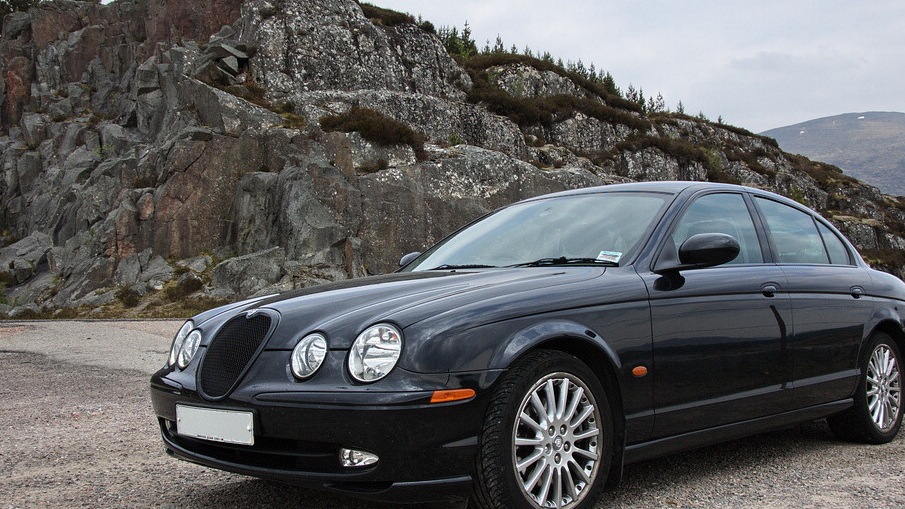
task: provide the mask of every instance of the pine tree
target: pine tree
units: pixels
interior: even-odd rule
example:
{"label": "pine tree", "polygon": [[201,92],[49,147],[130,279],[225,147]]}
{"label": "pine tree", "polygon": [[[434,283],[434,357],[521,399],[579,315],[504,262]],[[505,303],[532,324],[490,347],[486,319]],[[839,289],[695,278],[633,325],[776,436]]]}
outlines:
{"label": "pine tree", "polygon": [[622,97],[621,91],[616,84],[614,79],[612,75],[607,71],[604,76],[600,79],[606,91],[618,97]]}
{"label": "pine tree", "polygon": [[647,102],[647,111],[651,113],[659,113],[667,111],[665,101],[661,93],[658,93],[656,97],[651,96]]}
{"label": "pine tree", "polygon": [[639,105],[642,111],[646,111],[647,106],[647,102],[644,96],[643,90],[641,88],[635,89],[631,83],[627,90],[626,95],[626,99]]}
{"label": "pine tree", "polygon": [[460,41],[457,27],[450,27],[442,26],[437,35],[440,40],[449,54],[453,55],[457,55],[461,53]]}
{"label": "pine tree", "polygon": [[498,34],[493,48],[492,53],[496,54],[500,54],[505,53],[505,47],[502,40],[501,36]]}
{"label": "pine tree", "polygon": [[462,32],[460,40],[462,49],[462,53],[459,54],[466,57],[477,55],[477,47],[475,41],[471,38],[472,31],[466,19]]}
{"label": "pine tree", "polygon": [[575,72],[580,75],[580,76],[585,77],[587,73],[587,71],[581,59],[579,59],[575,65],[574,68],[574,72]]}
{"label": "pine tree", "polygon": [[626,99],[633,102],[637,102],[638,94],[637,90],[634,88],[633,84],[630,83],[626,91]]}
{"label": "pine tree", "polygon": [[475,42],[471,37],[471,30],[467,22],[466,22],[461,34],[456,27],[441,27],[437,34],[438,37],[444,45],[445,49],[452,55],[456,55],[464,57],[470,57],[477,54],[477,48]]}

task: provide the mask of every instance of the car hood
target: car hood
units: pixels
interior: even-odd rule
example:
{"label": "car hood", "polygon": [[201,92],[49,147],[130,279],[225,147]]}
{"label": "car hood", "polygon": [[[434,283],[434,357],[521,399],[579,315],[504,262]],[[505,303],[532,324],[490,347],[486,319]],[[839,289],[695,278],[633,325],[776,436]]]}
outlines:
{"label": "car hood", "polygon": [[[539,289],[572,284],[598,277],[607,269],[599,267],[572,267],[567,268],[541,267],[533,268],[398,273],[355,279],[292,291],[249,303],[232,310],[239,313],[258,308],[270,308],[280,314],[280,323],[266,349],[292,349],[302,336],[316,331],[324,333],[329,339],[331,349],[348,348],[363,329],[376,323],[389,322],[403,329],[417,322],[478,302],[508,295],[516,303],[519,293],[535,291]],[[513,306],[513,312],[517,313],[517,306]]]}

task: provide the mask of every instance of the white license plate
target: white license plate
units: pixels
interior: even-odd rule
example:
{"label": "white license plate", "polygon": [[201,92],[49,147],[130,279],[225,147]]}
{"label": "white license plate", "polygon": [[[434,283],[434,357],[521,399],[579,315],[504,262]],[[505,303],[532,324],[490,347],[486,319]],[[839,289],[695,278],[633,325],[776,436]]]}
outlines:
{"label": "white license plate", "polygon": [[176,405],[177,431],[179,435],[217,442],[248,445],[254,445],[254,437],[253,414],[249,412],[232,411]]}

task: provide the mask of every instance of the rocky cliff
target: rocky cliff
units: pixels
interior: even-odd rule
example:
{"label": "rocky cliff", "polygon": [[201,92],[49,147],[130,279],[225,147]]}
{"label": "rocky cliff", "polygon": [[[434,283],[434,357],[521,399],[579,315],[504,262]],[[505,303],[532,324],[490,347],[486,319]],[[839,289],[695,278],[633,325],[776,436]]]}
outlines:
{"label": "rocky cliff", "polygon": [[[680,115],[649,115],[577,77],[535,59],[498,54],[457,62],[425,24],[380,18],[380,12],[351,0],[119,0],[108,5],[59,0],[4,18],[0,43],[0,172],[0,287],[0,312],[9,316],[183,313],[218,301],[393,270],[401,253],[420,249],[489,210],[521,198],[568,188],[634,180],[722,180],[775,190],[820,210],[850,236],[875,264],[904,275],[905,204],[841,174],[838,169],[781,152],[773,140],[730,127]],[[369,118],[372,125],[355,127],[354,119]]]}

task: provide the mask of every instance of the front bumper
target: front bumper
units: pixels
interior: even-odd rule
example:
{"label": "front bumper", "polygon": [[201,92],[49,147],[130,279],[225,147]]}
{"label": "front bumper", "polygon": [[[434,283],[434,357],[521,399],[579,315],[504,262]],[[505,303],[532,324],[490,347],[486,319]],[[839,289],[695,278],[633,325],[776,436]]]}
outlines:
{"label": "front bumper", "polygon": [[[478,436],[487,404],[487,391],[481,391],[471,400],[446,404],[429,404],[431,391],[417,390],[393,392],[315,392],[273,391],[274,387],[260,387],[267,392],[256,392],[253,387],[246,387],[222,401],[211,403],[183,385],[188,380],[162,369],[151,378],[151,398],[166,450],[169,454],[194,463],[237,473],[391,502],[415,502],[459,498],[468,493],[467,486],[471,483]],[[185,437],[176,433],[176,403],[183,405],[253,412],[255,440],[254,446],[226,444]],[[349,448],[372,452],[379,457],[378,464],[366,467],[344,468],[340,462],[340,448]]]}

